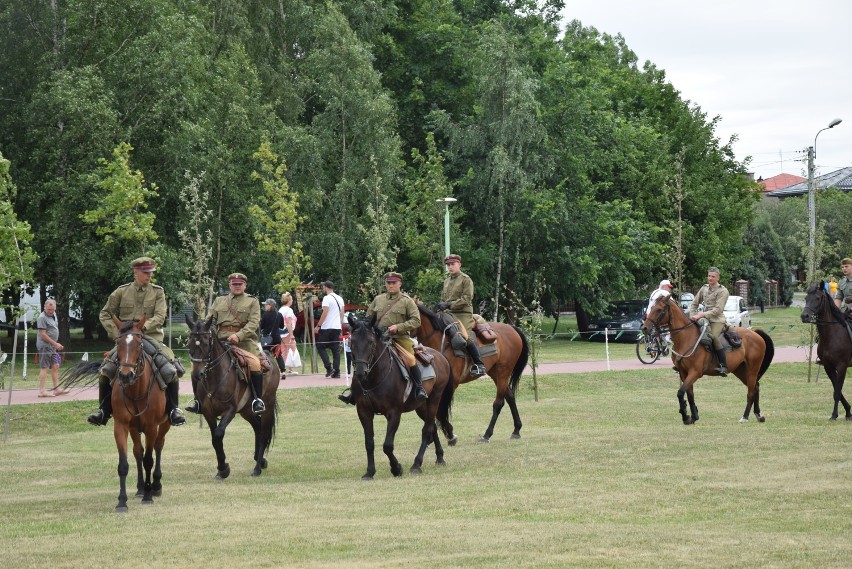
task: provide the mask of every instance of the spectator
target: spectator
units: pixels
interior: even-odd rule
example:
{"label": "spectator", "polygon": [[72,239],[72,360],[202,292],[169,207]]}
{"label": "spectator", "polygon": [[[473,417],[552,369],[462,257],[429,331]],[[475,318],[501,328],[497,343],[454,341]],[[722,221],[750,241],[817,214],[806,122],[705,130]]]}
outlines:
{"label": "spectator", "polygon": [[[277,309],[277,305],[274,299],[269,298],[264,301],[264,310],[261,317],[261,339],[263,349],[274,354],[276,348],[281,344],[281,329],[283,326],[283,318]],[[285,376],[284,372],[285,366],[284,359],[278,351],[276,358],[281,376]]]}
{"label": "spectator", "polygon": [[[281,296],[281,308],[278,310],[282,317],[283,323],[281,334],[281,344],[285,359],[289,352],[298,350],[294,332],[296,324],[296,316],[292,308],[293,299],[291,293],[287,292]],[[286,369],[286,373],[291,374],[299,374],[295,368]]]}
{"label": "spectator", "polygon": [[[68,390],[61,389],[58,384],[59,351],[63,350],[63,346],[58,342],[59,334],[56,316],[56,301],[49,298],[45,303],[43,311],[37,319],[37,326],[38,332],[36,344],[38,350],[40,371],[39,378],[39,397],[51,397],[65,394]],[[45,391],[46,374],[50,368],[53,385],[53,394]]]}
{"label": "spectator", "polygon": [[[326,370],[326,377],[340,378],[341,337],[344,308],[344,300],[334,292],[334,282],[326,281],[321,284],[325,295],[322,302],[322,314],[317,322],[314,330],[316,337],[318,351]],[[331,362],[326,352],[330,349],[333,357]]]}

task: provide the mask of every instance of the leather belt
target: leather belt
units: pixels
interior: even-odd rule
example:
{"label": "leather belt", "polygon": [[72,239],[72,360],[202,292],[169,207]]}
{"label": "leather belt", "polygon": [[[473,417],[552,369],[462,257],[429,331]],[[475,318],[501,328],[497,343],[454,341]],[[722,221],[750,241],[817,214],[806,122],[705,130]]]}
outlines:
{"label": "leather belt", "polygon": [[240,326],[219,326],[219,330],[221,331],[232,332],[237,332],[241,330],[243,328]]}

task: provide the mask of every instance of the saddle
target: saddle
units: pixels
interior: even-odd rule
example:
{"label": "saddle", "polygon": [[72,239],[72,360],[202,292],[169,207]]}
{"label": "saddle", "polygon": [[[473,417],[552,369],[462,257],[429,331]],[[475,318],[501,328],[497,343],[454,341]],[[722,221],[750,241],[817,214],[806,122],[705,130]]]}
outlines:
{"label": "saddle", "polygon": [[480,314],[475,314],[473,315],[475,323],[473,329],[478,340],[483,344],[493,344],[497,339],[497,334],[486,320]]}
{"label": "saddle", "polygon": [[[719,337],[723,350],[727,352],[739,349],[742,345],[742,340],[738,333],[732,328],[726,324],[722,332]],[[709,334],[709,323],[703,318],[696,321],[703,331],[700,340],[700,344],[707,350],[712,352],[713,348],[712,339]]]}
{"label": "saddle", "polygon": [[[246,381],[250,374],[249,360],[252,354],[240,348],[232,346],[230,350],[232,355],[235,359],[240,372],[240,380]],[[271,365],[265,352],[261,351],[259,356],[257,356],[260,362],[261,372],[265,374],[267,372],[271,369]]]}

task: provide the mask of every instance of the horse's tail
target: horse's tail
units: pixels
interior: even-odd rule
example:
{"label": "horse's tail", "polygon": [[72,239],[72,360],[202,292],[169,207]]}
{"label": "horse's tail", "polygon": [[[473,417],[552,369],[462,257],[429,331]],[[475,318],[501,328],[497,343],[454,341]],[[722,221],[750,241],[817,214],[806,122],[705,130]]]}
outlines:
{"label": "horse's tail", "polygon": [[510,389],[515,393],[520,380],[520,378],[527,365],[529,354],[529,347],[528,342],[524,333],[519,327],[513,325],[513,327],[519,336],[522,344],[522,349],[520,354],[513,369],[509,384]]}
{"label": "horse's tail", "polygon": [[753,330],[765,341],[766,347],[763,360],[758,375],[758,380],[762,377],[769,367],[774,357],[775,350],[774,349],[774,344],[770,336],[760,329]]}
{"label": "horse's tail", "polygon": [[452,368],[453,367],[448,365],[448,380],[443,390],[436,417],[437,422],[445,436],[449,439],[453,436],[450,423],[452,402],[454,397],[455,385]]}
{"label": "horse's tail", "polygon": [[81,385],[91,386],[95,384],[99,374],[98,373],[102,363],[99,359],[94,361],[82,361],[73,366],[64,370],[59,378],[59,385],[64,388]]}

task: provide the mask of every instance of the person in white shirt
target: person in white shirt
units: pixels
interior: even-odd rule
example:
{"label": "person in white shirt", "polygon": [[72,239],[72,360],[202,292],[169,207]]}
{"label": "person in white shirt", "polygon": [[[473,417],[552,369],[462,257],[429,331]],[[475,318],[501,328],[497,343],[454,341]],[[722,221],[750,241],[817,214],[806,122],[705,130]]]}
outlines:
{"label": "person in white shirt", "polygon": [[[322,313],[316,324],[314,331],[316,335],[317,347],[320,356],[326,369],[326,377],[340,378],[340,360],[342,328],[344,309],[344,300],[334,292],[334,284],[331,280],[322,283],[324,296],[322,303]],[[333,363],[329,359],[327,352],[328,348],[332,351]]]}
{"label": "person in white shirt", "polygon": [[[281,308],[278,310],[282,317],[287,332],[281,334],[281,342],[285,359],[289,351],[295,351],[297,348],[295,337],[293,333],[296,323],[296,316],[292,308],[293,299],[291,293],[287,292],[281,296]],[[296,374],[299,372],[294,369],[287,369],[286,374]]]}
{"label": "person in white shirt", "polygon": [[651,293],[648,305],[645,312],[646,317],[651,308],[659,297],[664,296],[671,296],[673,288],[672,284],[669,279],[664,279],[659,283],[659,287]]}

